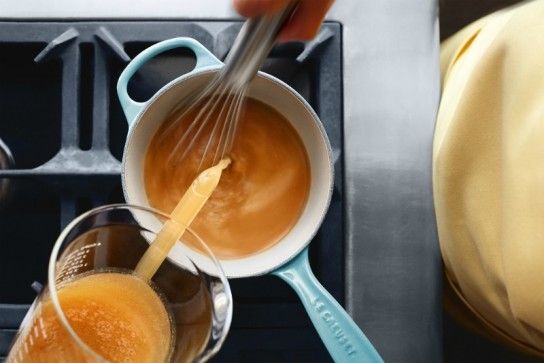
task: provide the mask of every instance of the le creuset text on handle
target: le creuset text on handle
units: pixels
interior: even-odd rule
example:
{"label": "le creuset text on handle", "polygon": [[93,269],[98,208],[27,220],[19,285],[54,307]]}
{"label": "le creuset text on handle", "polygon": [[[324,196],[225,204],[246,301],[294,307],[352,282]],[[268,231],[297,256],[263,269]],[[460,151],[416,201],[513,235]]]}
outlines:
{"label": "le creuset text on handle", "polygon": [[375,363],[383,363],[382,359],[371,343],[347,313],[339,304],[324,288],[317,280],[311,270],[308,257],[308,248],[306,247],[302,252],[290,261],[272,273],[284,280],[295,290],[302,302],[312,322],[334,361],[339,363],[348,362]]}

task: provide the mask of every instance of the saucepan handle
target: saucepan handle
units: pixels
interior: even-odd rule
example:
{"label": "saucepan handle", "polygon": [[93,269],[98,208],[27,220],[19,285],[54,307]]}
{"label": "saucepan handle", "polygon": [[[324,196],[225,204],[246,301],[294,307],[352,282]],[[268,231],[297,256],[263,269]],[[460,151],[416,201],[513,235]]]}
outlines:
{"label": "saucepan handle", "polygon": [[340,305],[324,288],[317,280],[311,270],[308,258],[308,247],[296,257],[272,273],[284,280],[293,288],[300,298],[311,320],[334,361],[339,362],[352,362],[375,363],[384,362],[371,343],[347,313]]}
{"label": "saucepan handle", "polygon": [[138,114],[147,104],[147,102],[138,102],[130,98],[127,89],[128,82],[141,66],[156,56],[166,51],[176,48],[188,48],[192,50],[196,57],[196,66],[190,73],[194,72],[203,68],[220,65],[223,64],[210,51],[197,41],[191,38],[179,37],[160,42],[146,49],[139,54],[131,61],[120,75],[117,85],[117,91],[120,102],[130,127]]}

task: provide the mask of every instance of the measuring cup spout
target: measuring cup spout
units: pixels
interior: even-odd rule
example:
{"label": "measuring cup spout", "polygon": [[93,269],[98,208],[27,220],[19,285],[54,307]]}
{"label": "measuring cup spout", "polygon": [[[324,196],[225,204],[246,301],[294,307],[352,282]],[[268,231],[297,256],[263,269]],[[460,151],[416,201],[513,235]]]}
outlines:
{"label": "measuring cup spout", "polygon": [[339,362],[383,363],[383,360],[368,339],[347,313],[316,279],[311,270],[308,257],[308,248],[305,248],[299,255],[274,271],[273,274],[279,277],[289,284],[299,296],[311,320],[334,361]]}

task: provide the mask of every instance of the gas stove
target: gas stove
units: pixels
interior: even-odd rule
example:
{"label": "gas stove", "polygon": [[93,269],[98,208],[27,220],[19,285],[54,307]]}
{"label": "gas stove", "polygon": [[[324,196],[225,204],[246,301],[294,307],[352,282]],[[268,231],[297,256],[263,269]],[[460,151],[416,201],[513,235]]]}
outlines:
{"label": "gas stove", "polygon": [[[45,282],[48,257],[56,237],[67,223],[85,210],[106,203],[123,202],[120,180],[120,162],[128,127],[115,93],[116,79],[128,61],[144,49],[161,40],[178,36],[192,37],[212,51],[219,59],[224,58],[241,26],[240,22],[148,22],[34,22],[0,23],[0,95],[3,121],[0,125],[0,137],[13,156],[14,164],[0,171],[0,179],[6,183],[0,216],[0,229],[2,233],[0,287],[0,355],[6,355],[10,341],[35,294],[30,287],[33,281]],[[343,271],[344,262],[342,133],[341,24],[330,22],[325,24],[315,41],[307,44],[291,44],[275,47],[262,70],[283,80],[299,92],[318,113],[329,136],[335,158],[336,179],[333,200],[326,219],[311,245],[312,266],[321,282],[341,303],[345,294]],[[311,362],[321,361],[327,354],[297,298],[287,285],[271,276],[231,281],[235,301],[233,325],[226,344],[216,361],[253,361],[257,360]],[[129,84],[129,92],[135,100],[144,101],[170,80],[191,70],[195,64],[194,56],[188,49],[167,52],[145,65]]]}

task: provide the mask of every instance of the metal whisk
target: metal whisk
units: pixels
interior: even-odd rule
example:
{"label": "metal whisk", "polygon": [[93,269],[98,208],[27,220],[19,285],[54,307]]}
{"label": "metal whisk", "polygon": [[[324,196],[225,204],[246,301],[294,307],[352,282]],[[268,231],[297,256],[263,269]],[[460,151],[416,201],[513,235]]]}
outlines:
{"label": "metal whisk", "polygon": [[[195,96],[185,100],[174,110],[179,116],[166,129],[165,136],[177,129],[179,122],[192,113],[197,114],[185,130],[170,155],[168,162],[177,164],[184,160],[195,146],[200,137],[208,137],[203,150],[197,172],[208,166],[215,165],[231,151],[234,141],[242,108],[246,94],[247,86],[256,74],[272,48],[275,42],[277,35],[297,5],[297,1],[292,1],[286,8],[274,15],[267,15],[249,19],[243,25],[225,61],[225,65],[202,91]],[[204,134],[211,128],[209,136]],[[211,165],[206,162],[211,160]]]}

